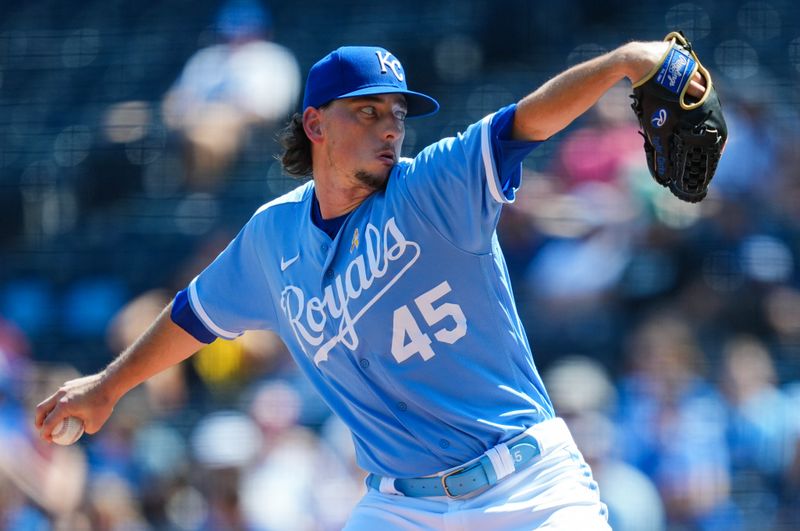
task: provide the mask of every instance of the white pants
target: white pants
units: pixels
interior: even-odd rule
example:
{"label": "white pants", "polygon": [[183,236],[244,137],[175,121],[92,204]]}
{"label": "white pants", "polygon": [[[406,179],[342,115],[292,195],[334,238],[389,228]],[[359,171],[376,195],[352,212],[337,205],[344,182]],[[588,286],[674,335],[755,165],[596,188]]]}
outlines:
{"label": "white pants", "polygon": [[546,430],[544,439],[549,442],[528,468],[514,473],[487,490],[468,498],[455,500],[444,497],[411,497],[383,493],[371,488],[355,508],[345,527],[346,531],[440,530],[447,531],[551,530],[577,531],[611,530],[607,520],[607,508],[600,500],[597,484],[561,419],[554,419],[535,426],[538,431]]}

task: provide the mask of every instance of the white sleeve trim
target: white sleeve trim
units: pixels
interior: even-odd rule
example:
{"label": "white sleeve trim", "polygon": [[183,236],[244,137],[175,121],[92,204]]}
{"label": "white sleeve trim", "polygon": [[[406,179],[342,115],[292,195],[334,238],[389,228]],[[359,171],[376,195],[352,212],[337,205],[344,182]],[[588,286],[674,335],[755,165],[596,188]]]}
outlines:
{"label": "white sleeve trim", "polygon": [[502,203],[512,203],[502,192],[499,179],[496,168],[490,141],[491,121],[494,114],[490,114],[481,120],[481,149],[488,187],[491,195],[497,202]]}
{"label": "white sleeve trim", "polygon": [[197,276],[190,282],[188,291],[190,303],[197,316],[203,323],[206,327],[218,336],[227,339],[233,339],[241,335],[233,332],[228,331],[220,327],[213,322],[203,307],[199,299],[196,286]]}

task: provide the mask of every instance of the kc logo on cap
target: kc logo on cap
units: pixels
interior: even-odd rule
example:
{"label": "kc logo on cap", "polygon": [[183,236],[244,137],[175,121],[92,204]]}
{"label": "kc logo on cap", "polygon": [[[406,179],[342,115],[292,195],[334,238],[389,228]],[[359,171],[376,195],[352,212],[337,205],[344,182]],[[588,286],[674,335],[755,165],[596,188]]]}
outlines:
{"label": "kc logo on cap", "polygon": [[389,67],[399,81],[404,81],[404,77],[401,63],[389,52],[387,50],[383,55],[381,50],[376,50],[376,54],[380,63],[381,69],[381,73],[385,73],[387,72],[386,68]]}
{"label": "kc logo on cap", "polygon": [[333,51],[314,64],[308,74],[303,103],[303,110],[309,107],[319,108],[337,99],[372,95],[396,93],[403,94],[405,98],[409,117],[434,114],[440,106],[432,97],[407,89],[406,74],[400,61],[390,52],[380,47],[372,46],[345,46]]}

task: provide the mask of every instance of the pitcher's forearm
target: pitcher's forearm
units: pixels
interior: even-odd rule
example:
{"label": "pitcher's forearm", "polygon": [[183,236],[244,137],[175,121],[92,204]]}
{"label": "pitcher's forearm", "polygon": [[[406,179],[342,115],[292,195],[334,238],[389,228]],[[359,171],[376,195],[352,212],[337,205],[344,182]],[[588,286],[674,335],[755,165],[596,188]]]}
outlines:
{"label": "pitcher's forearm", "polygon": [[563,129],[597,102],[602,95],[624,77],[619,61],[612,52],[573,67],[551,79],[519,102],[514,127],[514,137],[518,139],[531,140],[545,140]]}
{"label": "pitcher's forearm", "polygon": [[645,76],[659,60],[668,47],[667,42],[631,42],[605,54],[574,66],[552,78],[519,102],[515,116],[514,129],[514,138],[521,140],[545,140],[563,129],[597,102],[610,88],[623,79],[627,78],[634,82]]}
{"label": "pitcher's forearm", "polygon": [[123,395],[152,376],[186,359],[204,345],[174,323],[170,319],[171,305],[169,305],[134,344],[125,350],[103,371],[66,382],[50,396],[36,406],[35,424],[44,440],[52,441],[52,432],[59,422],[69,416],[78,417],[88,434],[96,433],[110,417],[116,404]]}
{"label": "pitcher's forearm", "polygon": [[170,304],[162,312],[146,332],[112,362],[103,372],[103,385],[111,398],[115,401],[132,389],[162,371],[185,360],[206,344],[196,339],[171,320],[170,313],[172,305]]}

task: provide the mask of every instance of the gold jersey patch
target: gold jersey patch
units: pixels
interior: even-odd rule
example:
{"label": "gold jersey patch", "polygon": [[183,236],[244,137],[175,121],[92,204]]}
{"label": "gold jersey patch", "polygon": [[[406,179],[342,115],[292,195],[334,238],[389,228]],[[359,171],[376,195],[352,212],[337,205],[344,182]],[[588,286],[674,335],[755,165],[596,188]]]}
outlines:
{"label": "gold jersey patch", "polygon": [[354,232],[351,244],[350,252],[352,253],[353,251],[358,249],[359,243],[359,231],[357,227]]}

